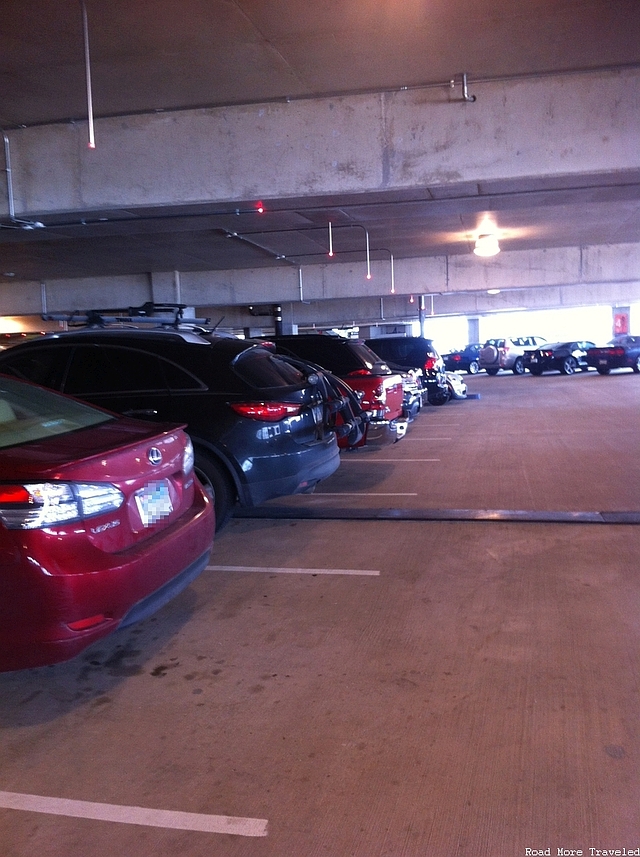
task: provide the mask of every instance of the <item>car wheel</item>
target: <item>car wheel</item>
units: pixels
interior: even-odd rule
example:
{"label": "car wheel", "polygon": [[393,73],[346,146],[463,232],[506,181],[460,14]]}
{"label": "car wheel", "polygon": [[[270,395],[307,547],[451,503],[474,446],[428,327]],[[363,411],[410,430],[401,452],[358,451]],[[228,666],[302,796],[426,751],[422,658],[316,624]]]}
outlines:
{"label": "car wheel", "polygon": [[471,361],[469,365],[468,372],[469,374],[474,375],[478,373],[479,371],[479,365],[478,361],[474,360],[472,361]]}
{"label": "car wheel", "polygon": [[524,361],[522,357],[518,357],[515,361],[512,370],[514,374],[518,375],[522,375],[525,371]]}
{"label": "car wheel", "polygon": [[488,375],[493,376],[497,375],[500,369],[496,368],[487,368],[486,371]]}
{"label": "car wheel", "polygon": [[537,367],[535,368],[530,368],[530,373],[535,376],[540,376],[543,374],[543,370],[541,368]]}
{"label": "car wheel", "polygon": [[433,393],[429,392],[428,400],[429,404],[436,406],[444,405],[450,400],[451,396],[448,386],[446,389],[439,389]]}
{"label": "car wheel", "polygon": [[632,368],[634,373],[640,373],[640,355],[636,360],[636,361]]}
{"label": "car wheel", "polygon": [[608,375],[610,372],[610,368],[607,366],[599,366],[595,368],[597,368],[597,372],[602,375]]}
{"label": "car wheel", "polygon": [[571,355],[563,360],[560,370],[561,374],[570,375],[575,373],[577,366],[575,359]]}
{"label": "car wheel", "polygon": [[220,465],[213,460],[210,456],[196,449],[195,456],[195,472],[205,491],[213,501],[214,505],[216,521],[216,531],[220,530],[230,519],[236,499],[235,494],[231,481]]}

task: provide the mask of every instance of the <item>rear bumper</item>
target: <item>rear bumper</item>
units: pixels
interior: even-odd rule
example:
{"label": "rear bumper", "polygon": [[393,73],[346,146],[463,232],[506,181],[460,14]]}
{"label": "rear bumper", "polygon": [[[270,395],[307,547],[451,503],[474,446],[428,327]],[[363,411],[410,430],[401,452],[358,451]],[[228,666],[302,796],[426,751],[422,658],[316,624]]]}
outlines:
{"label": "rear bumper", "polygon": [[383,446],[392,444],[403,438],[407,431],[409,421],[405,418],[398,418],[393,420],[371,420],[367,427],[364,443],[367,446]]}
{"label": "rear bumper", "polygon": [[[124,620],[128,624],[148,616],[185,588],[206,566],[213,539],[214,527],[213,505],[199,490],[192,507],[170,527],[140,545],[119,553],[109,554],[92,547],[80,532],[74,542],[77,548],[76,562],[72,565],[69,555],[54,557],[58,544],[38,539],[39,531],[30,531],[27,535],[34,535],[31,546],[27,542],[13,553],[11,567],[4,568],[1,584],[0,625],[0,672],[48,665],[73,658],[91,644],[116,630]],[[38,564],[37,560],[44,551],[49,565],[69,569],[52,573],[44,563]]]}
{"label": "rear bumper", "polygon": [[241,506],[253,507],[275,498],[303,493],[312,489],[319,482],[331,476],[340,465],[340,452],[335,434],[329,434],[326,439],[314,445],[298,448],[295,453],[290,452],[280,456],[274,455],[255,457],[251,460],[251,467],[239,489],[239,501]]}

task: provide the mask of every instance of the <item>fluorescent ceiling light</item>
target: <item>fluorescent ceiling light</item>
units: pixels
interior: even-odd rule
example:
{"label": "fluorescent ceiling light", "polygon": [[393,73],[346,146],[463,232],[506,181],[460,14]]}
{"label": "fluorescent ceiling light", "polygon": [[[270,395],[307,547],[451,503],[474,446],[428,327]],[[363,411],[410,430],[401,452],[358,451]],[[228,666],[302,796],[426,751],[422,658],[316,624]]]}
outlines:
{"label": "fluorescent ceiling light", "polygon": [[474,253],[479,256],[484,257],[488,257],[493,256],[499,253],[500,249],[497,237],[495,234],[480,234],[475,243]]}

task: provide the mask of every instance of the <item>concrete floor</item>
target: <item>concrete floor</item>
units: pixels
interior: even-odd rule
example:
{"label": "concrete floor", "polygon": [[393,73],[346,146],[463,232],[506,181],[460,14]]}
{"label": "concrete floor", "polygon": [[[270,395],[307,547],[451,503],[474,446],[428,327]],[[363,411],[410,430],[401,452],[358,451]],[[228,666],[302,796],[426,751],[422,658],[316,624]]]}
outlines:
{"label": "concrete floor", "polygon": [[[387,450],[351,454],[316,494],[272,503],[289,518],[235,519],[216,539],[209,570],[158,615],[107,640],[66,665],[0,676],[0,807],[0,835],[1,857],[90,857],[180,855],[184,857],[526,857],[526,853],[640,848],[640,527],[634,524],[374,520],[381,508],[640,512],[640,377],[627,372],[604,377],[589,375],[467,377],[469,389],[481,398],[423,410],[402,442]],[[338,508],[371,509],[371,520],[330,520],[325,515]]]}

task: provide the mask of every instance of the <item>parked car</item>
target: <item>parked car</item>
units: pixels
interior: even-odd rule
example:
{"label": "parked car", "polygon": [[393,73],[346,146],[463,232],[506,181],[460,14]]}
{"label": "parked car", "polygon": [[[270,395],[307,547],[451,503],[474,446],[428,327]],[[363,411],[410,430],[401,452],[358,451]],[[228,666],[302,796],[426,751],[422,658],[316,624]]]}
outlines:
{"label": "parked car", "polygon": [[319,334],[281,335],[264,338],[281,354],[292,356],[320,365],[347,383],[359,396],[361,405],[367,414],[368,424],[361,445],[382,445],[394,442],[404,437],[407,429],[407,420],[403,408],[404,395],[402,377],[398,372],[393,372],[386,363],[361,340],[349,339],[335,335]]}
{"label": "parked car", "polygon": [[524,366],[534,375],[541,375],[545,372],[552,371],[558,371],[566,375],[574,374],[577,370],[588,371],[589,366],[586,360],[586,355],[589,348],[594,347],[594,343],[589,341],[564,341],[542,345],[537,349],[525,351],[524,358]]}
{"label": "parked car", "polygon": [[630,368],[636,373],[640,373],[640,336],[620,335],[611,340],[606,346],[600,347],[594,346],[587,351],[587,364],[597,369],[598,373],[603,375],[608,374],[612,369],[623,368]]}
{"label": "parked car", "polygon": [[525,373],[524,354],[527,349],[534,349],[547,342],[545,338],[538,336],[528,336],[524,337],[488,339],[482,347],[479,353],[479,362],[480,368],[485,370],[490,375],[496,375],[501,369],[510,370],[515,374],[520,375]]}
{"label": "parked car", "polygon": [[[286,360],[299,368],[311,379],[316,374],[318,388],[322,391],[325,413],[325,423],[335,432],[340,448],[349,449],[362,445],[367,429],[369,417],[362,405],[361,396],[340,378],[317,364],[280,354],[281,359]],[[263,342],[263,347],[269,347],[271,343]]]}
{"label": "parked car", "polygon": [[419,414],[423,406],[423,390],[419,379],[411,372],[401,372],[403,387],[403,411],[408,420],[411,421]]}
{"label": "parked car", "polygon": [[451,399],[461,400],[467,398],[467,386],[461,375],[459,373],[451,372],[446,372],[447,384],[448,385]]}
{"label": "parked car", "polygon": [[252,341],[214,336],[208,339],[189,331],[170,329],[123,329],[106,327],[51,335],[15,346],[1,354],[2,372],[39,383],[125,415],[186,423],[195,448],[195,471],[214,500],[218,529],[226,523],[236,503],[249,508],[276,497],[313,490],[317,483],[331,475],[339,465],[339,451],[335,433],[325,419],[325,404],[316,373],[305,372]]}
{"label": "parked car", "polygon": [[479,353],[483,343],[472,343],[467,345],[464,349],[456,350],[443,355],[442,356],[445,368],[448,372],[465,371],[472,375],[477,374],[480,370]]}
{"label": "parked car", "polygon": [[194,476],[193,446],[183,427],[122,417],[14,378],[0,375],[0,671],[45,665],[69,659],[103,636],[145,618],[184,589],[207,565],[214,534],[213,505]]}
{"label": "parked car", "polygon": [[450,398],[443,361],[434,345],[432,340],[422,337],[394,336],[385,336],[365,340],[366,344],[394,370],[413,373],[421,384],[426,394],[425,398],[431,405],[444,405]]}

